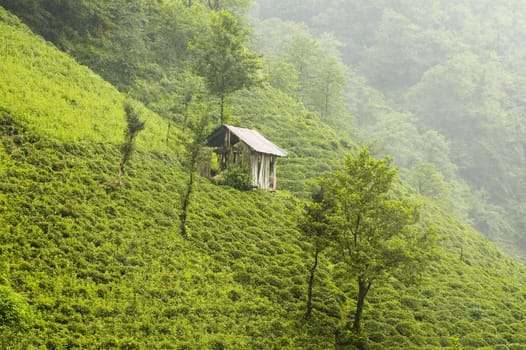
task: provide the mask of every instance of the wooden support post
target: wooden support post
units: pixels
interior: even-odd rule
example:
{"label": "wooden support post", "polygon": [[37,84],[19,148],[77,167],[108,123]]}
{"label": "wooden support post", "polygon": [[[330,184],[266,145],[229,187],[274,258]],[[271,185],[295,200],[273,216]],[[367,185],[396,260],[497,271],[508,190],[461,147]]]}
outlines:
{"label": "wooden support post", "polygon": [[271,190],[274,191],[277,189],[277,174],[276,169],[277,169],[276,165],[277,161],[277,157],[276,156],[272,156],[271,165],[271,175],[272,179]]}

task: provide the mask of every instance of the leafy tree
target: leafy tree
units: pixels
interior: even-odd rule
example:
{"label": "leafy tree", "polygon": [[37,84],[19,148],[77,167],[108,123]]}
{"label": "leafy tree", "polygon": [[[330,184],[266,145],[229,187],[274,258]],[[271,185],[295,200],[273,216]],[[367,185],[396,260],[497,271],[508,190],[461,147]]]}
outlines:
{"label": "leafy tree", "polygon": [[35,30],[40,32],[41,35],[48,40],[53,42],[60,48],[64,50],[71,50],[72,42],[80,39],[85,35],[107,30],[109,24],[101,13],[96,10],[97,5],[92,2],[69,0],[1,0],[0,5],[6,9],[16,14]]}
{"label": "leafy tree", "polygon": [[278,89],[291,96],[295,96],[299,88],[299,72],[295,68],[293,64],[288,62],[282,57],[266,57],[264,66],[266,78],[267,78],[270,85]]}
{"label": "leafy tree", "polygon": [[308,37],[310,34],[308,27],[304,23],[300,23],[282,20],[274,17],[261,21],[255,23],[255,34],[253,40],[254,45],[259,49],[257,50],[264,52],[266,58],[269,54],[275,56],[276,56],[282,53],[285,46],[289,45],[299,37]]}
{"label": "leafy tree", "polygon": [[345,67],[340,58],[337,46],[338,42],[331,35],[323,35],[318,42],[307,33],[300,33],[283,46],[283,55],[285,60],[294,66],[298,74],[299,87],[296,95],[304,104],[312,110],[318,112],[323,119],[328,120],[337,115],[344,109],[342,92],[345,84]]}
{"label": "leafy tree", "polygon": [[363,60],[360,65],[362,72],[366,75],[373,86],[390,91],[408,87],[419,81],[424,72],[451,54],[450,41],[447,35],[440,31],[426,30],[414,24],[403,15],[393,10],[386,9],[375,33],[375,43],[363,51]]}
{"label": "leafy tree", "polygon": [[221,125],[225,122],[225,115],[224,110],[226,97],[233,92],[254,85],[259,81],[258,74],[260,62],[256,54],[247,49],[247,45],[249,33],[244,27],[241,20],[223,9],[211,15],[211,21],[208,36],[199,37],[191,46],[195,57],[195,72],[203,77],[211,94],[219,98],[220,118]]}
{"label": "leafy tree", "polygon": [[183,133],[187,129],[189,118],[189,111],[193,101],[199,98],[205,94],[205,88],[201,77],[195,76],[189,71],[185,71],[179,78],[179,79],[175,84],[175,91],[172,98],[170,111],[174,113],[182,116],[182,127]]}
{"label": "leafy tree", "polygon": [[447,192],[447,185],[444,180],[444,176],[438,171],[433,163],[422,162],[413,167],[409,176],[409,183],[415,188],[417,192],[427,197],[434,198],[443,195]]}
{"label": "leafy tree", "polygon": [[185,143],[185,157],[183,167],[185,172],[188,177],[182,193],[181,211],[179,215],[181,234],[185,237],[189,237],[186,225],[188,210],[191,203],[191,197],[194,187],[195,177],[197,170],[198,164],[202,156],[202,150],[208,135],[209,113],[203,105],[198,104],[189,111],[190,114],[196,118],[191,118],[189,125],[190,140]]}
{"label": "leafy tree", "polygon": [[321,117],[326,120],[335,116],[338,111],[344,109],[342,99],[342,93],[345,82],[344,67],[342,63],[335,59],[329,57],[323,60],[318,68],[315,80],[312,85],[314,88],[311,94],[311,99],[312,99],[317,111],[319,111]]}
{"label": "leafy tree", "polygon": [[306,311],[304,316],[308,319],[311,318],[313,309],[313,290],[316,270],[318,266],[320,253],[329,245],[330,233],[330,224],[328,220],[328,216],[331,204],[327,199],[325,195],[326,190],[322,185],[312,196],[312,200],[305,205],[304,213],[299,226],[307,238],[312,243],[313,251],[313,262],[309,270]]}
{"label": "leafy tree", "polygon": [[122,157],[119,167],[119,181],[121,181],[122,177],[125,173],[125,168],[127,164],[130,159],[134,149],[134,143],[137,136],[139,132],[143,130],[145,126],[145,121],[140,120],[140,113],[137,105],[130,101],[126,101],[124,105],[125,112],[126,114],[127,128],[125,132],[125,138],[124,142],[121,147],[121,151]]}
{"label": "leafy tree", "polygon": [[422,127],[435,129],[451,140],[451,146],[457,160],[459,173],[477,189],[487,189],[493,202],[504,203],[512,199],[518,199],[524,196],[523,186],[518,184],[524,169],[516,165],[524,163],[526,156],[523,148],[515,146],[521,143],[522,131],[518,117],[505,107],[509,104],[505,91],[511,88],[511,77],[503,69],[502,65],[497,61],[483,62],[483,58],[471,53],[463,53],[453,57],[448,61],[427,71],[420,82],[408,92],[408,105],[418,117]]}
{"label": "leafy tree", "polygon": [[343,332],[338,333],[337,342],[341,344],[351,343],[361,349],[366,347],[362,331],[361,319],[367,294],[374,283],[378,283],[390,276],[407,280],[414,276],[416,271],[421,270],[422,260],[426,255],[429,241],[423,231],[417,229],[418,214],[416,205],[405,199],[397,198],[391,190],[398,170],[390,166],[392,160],[388,158],[380,160],[374,159],[365,147],[357,157],[349,157],[346,161],[345,168],[328,181],[329,195],[335,197],[329,218],[343,261],[348,269],[349,277],[354,279],[357,288],[356,305],[350,320],[345,322]]}

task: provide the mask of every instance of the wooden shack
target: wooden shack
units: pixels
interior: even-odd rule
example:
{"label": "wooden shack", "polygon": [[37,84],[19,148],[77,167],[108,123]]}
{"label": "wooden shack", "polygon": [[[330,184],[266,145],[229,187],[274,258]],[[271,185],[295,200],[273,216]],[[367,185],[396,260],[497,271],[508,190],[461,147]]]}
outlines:
{"label": "wooden shack", "polygon": [[255,130],[237,127],[225,124],[216,129],[208,138],[207,146],[214,147],[219,159],[220,170],[224,170],[233,164],[242,166],[246,166],[252,179],[252,187],[259,188],[272,191],[276,190],[277,181],[276,168],[276,162],[278,157],[286,157],[288,153],[272,143]]}

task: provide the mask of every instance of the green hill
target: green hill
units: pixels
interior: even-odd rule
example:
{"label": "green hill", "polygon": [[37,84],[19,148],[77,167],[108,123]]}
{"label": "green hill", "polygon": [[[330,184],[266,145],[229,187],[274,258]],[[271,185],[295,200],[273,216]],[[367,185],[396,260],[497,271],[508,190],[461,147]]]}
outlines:
{"label": "green hill", "polygon": [[434,164],[454,190],[457,206],[470,223],[490,239],[522,262],[526,254],[526,225],[524,219],[526,161],[524,125],[526,68],[524,64],[526,49],[523,37],[526,32],[526,3],[513,1],[465,0],[456,1],[454,6],[447,2],[434,0],[371,1],[366,4],[360,0],[334,0],[305,2],[301,0],[257,0],[261,46],[275,50],[300,30],[288,21],[293,21],[324,43],[336,42],[339,55],[351,72],[346,89],[348,107],[356,117],[360,132],[376,152],[386,151],[397,158],[397,165],[409,168],[422,161]]}
{"label": "green hill", "polygon": [[[0,243],[0,297],[0,338],[4,348],[238,349],[331,349],[342,305],[353,304],[345,301],[341,268],[323,260],[315,291],[315,313],[312,322],[303,319],[310,248],[295,225],[302,202],[290,192],[243,192],[199,179],[188,219],[190,239],[182,239],[177,225],[184,177],[180,162],[182,132],[175,130],[166,143],[168,121],[145,109],[146,130],[141,133],[122,186],[115,186],[125,125],[122,94],[89,70],[29,31],[20,21],[0,8]],[[439,260],[430,264],[421,284],[409,288],[393,280],[373,290],[364,316],[371,349],[403,349],[466,348],[525,349],[526,269],[494,248],[485,238],[429,205],[424,212],[424,218],[437,224],[441,237],[438,248]],[[239,93],[235,98],[237,122],[256,127],[290,152],[290,158],[280,163],[278,173],[283,187],[302,194],[309,180],[337,166],[347,150],[354,148],[352,141],[338,135],[298,103],[269,87]],[[21,322],[10,322],[8,316],[18,314]]]}

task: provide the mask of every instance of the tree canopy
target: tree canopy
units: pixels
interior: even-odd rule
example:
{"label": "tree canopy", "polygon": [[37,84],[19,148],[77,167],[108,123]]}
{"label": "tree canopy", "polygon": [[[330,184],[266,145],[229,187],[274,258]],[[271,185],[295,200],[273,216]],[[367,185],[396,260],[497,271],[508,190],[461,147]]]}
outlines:
{"label": "tree canopy", "polygon": [[247,44],[249,32],[244,26],[240,18],[236,17],[226,10],[222,9],[212,15],[209,30],[206,35],[197,38],[192,47],[195,69],[196,73],[203,77],[211,94],[219,98],[219,112],[221,125],[225,122],[225,100],[228,95],[240,89],[251,86],[258,82],[260,65],[258,56],[247,48]]}
{"label": "tree canopy", "polygon": [[341,315],[344,322],[341,332],[338,332],[337,341],[342,344],[353,344],[361,349],[365,347],[366,338],[363,338],[361,320],[366,298],[372,285],[384,283],[390,276],[406,282],[410,281],[425,268],[426,260],[431,256],[432,232],[419,225],[418,205],[395,192],[396,168],[391,167],[391,159],[387,158],[379,160],[373,158],[367,148],[362,148],[356,157],[349,156],[346,160],[344,168],[322,182],[322,188],[311,205],[307,207],[303,229],[306,234],[314,238],[315,254],[315,268],[320,247],[332,241],[339,256],[338,260],[344,264],[348,279],[354,281],[356,296],[352,297],[357,305],[350,315]]}

